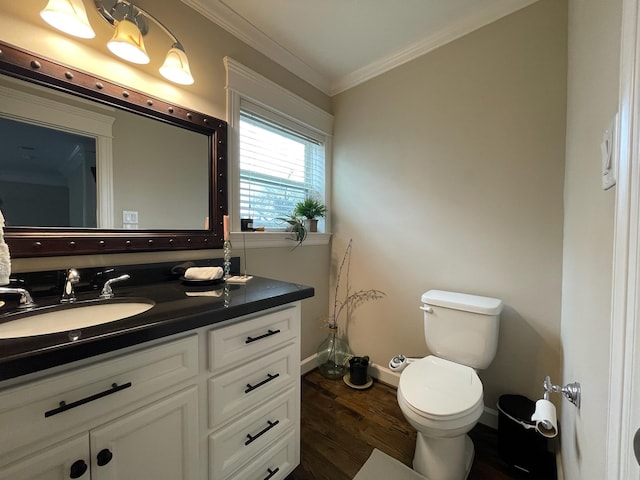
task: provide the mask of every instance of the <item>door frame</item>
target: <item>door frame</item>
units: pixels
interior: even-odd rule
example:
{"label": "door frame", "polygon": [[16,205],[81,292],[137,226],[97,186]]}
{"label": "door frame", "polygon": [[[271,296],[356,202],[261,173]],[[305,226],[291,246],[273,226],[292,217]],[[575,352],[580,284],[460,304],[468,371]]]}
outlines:
{"label": "door frame", "polygon": [[640,409],[632,407],[640,404],[640,381],[635,381],[640,373],[640,311],[639,307],[640,295],[638,291],[640,284],[640,136],[638,119],[640,114],[640,60],[638,56],[640,52],[640,0],[623,0],[620,63],[619,121],[618,138],[618,162],[615,213],[610,351],[609,396],[606,466],[607,478],[612,480],[640,478],[640,470],[633,454],[633,436],[640,423]]}

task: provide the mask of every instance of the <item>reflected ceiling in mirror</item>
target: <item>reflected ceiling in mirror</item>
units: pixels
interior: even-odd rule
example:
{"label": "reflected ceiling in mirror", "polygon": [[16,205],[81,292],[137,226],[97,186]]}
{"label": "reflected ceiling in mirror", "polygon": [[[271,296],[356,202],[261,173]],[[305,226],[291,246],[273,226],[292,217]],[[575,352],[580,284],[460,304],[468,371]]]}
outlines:
{"label": "reflected ceiling in mirror", "polygon": [[[61,130],[66,134],[83,134],[96,144],[96,165],[92,173],[90,165],[83,167],[82,175],[86,182],[68,195],[66,201],[81,209],[86,219],[78,220],[79,213],[70,207],[63,216],[74,217],[67,226],[50,216],[46,219],[30,220],[14,217],[16,196],[0,188],[0,196],[7,219],[5,236],[13,257],[213,248],[222,247],[222,217],[227,211],[227,182],[226,122],[149,96],[55,63],[0,42],[0,72],[12,77],[11,82],[28,97],[34,93],[19,85],[15,78],[26,80],[46,97],[55,91],[53,102],[60,102],[60,92],[72,94],[72,106],[66,107],[72,127],[54,125],[48,120],[26,120],[8,108],[0,108],[1,117]],[[35,155],[34,146],[23,143],[27,150],[17,147],[19,156]],[[34,194],[25,209],[37,209],[39,195]],[[95,134],[83,126],[94,121],[98,123]],[[95,175],[94,194],[90,193],[92,176]],[[83,189],[84,200],[78,200],[78,189]],[[90,111],[78,113],[78,103]],[[53,157],[44,146],[40,154]],[[7,79],[0,79],[1,90]],[[29,172],[22,180],[37,173]],[[0,185],[7,180],[0,175]],[[47,106],[51,98],[42,100]],[[90,150],[90,142],[82,147]],[[6,151],[2,155],[5,159],[10,154]]]}

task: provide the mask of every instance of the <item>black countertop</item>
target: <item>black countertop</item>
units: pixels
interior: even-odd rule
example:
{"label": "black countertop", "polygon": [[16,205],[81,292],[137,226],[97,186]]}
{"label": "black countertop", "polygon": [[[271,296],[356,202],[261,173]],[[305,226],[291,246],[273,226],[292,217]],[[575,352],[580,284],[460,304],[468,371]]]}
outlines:
{"label": "black countertop", "polygon": [[[229,320],[314,296],[314,288],[255,276],[245,284],[194,286],[186,285],[177,278],[164,278],[159,281],[137,285],[113,284],[117,299],[145,298],[154,301],[155,305],[150,310],[132,317],[82,329],[78,340],[72,340],[68,331],[43,335],[13,339],[0,339],[0,381],[5,380],[156,339]],[[93,290],[77,293],[78,302],[96,300],[99,292]],[[59,295],[35,299],[40,307],[58,303]],[[0,322],[9,320],[0,317]],[[203,296],[190,296],[196,294]]]}

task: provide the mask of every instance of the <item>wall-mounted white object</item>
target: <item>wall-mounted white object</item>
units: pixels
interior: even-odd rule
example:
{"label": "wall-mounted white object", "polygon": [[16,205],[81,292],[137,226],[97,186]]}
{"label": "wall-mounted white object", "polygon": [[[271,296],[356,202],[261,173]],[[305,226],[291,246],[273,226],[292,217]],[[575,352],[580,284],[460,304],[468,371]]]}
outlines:
{"label": "wall-mounted white object", "polygon": [[556,437],[558,432],[556,406],[549,401],[550,394],[556,392],[560,393],[578,408],[580,408],[581,392],[581,388],[580,384],[576,382],[568,384],[564,386],[553,385],[549,376],[546,376],[543,384],[544,392],[543,399],[536,401],[536,407],[531,419],[535,424],[535,428],[538,433],[548,438]]}
{"label": "wall-mounted white object", "polygon": [[602,171],[602,187],[605,191],[616,185],[617,142],[618,128],[618,114],[616,113],[609,126],[603,134],[601,145]]}
{"label": "wall-mounted white object", "polygon": [[557,421],[557,415],[555,405],[546,399],[541,399],[536,402],[536,407],[531,419],[535,424],[535,428],[538,433],[545,437],[550,438],[556,437],[558,432]]}

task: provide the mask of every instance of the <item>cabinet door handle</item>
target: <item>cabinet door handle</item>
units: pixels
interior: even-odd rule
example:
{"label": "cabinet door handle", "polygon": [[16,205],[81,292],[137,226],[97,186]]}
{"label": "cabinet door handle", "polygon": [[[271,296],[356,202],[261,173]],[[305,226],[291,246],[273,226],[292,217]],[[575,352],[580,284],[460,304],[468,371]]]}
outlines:
{"label": "cabinet door handle", "polygon": [[245,341],[245,344],[249,344],[251,343],[270,336],[280,333],[280,329],[274,330],[269,329],[266,333],[257,337],[253,337],[249,336]]}
{"label": "cabinet door handle", "polygon": [[98,453],[96,459],[97,457],[97,465],[100,466],[104,466],[108,464],[112,459],[113,458],[113,454],[110,450],[105,448]]}
{"label": "cabinet door handle", "polygon": [[247,388],[246,388],[244,393],[246,394],[262,386],[278,377],[279,377],[279,373],[274,374],[276,375],[267,374],[267,378],[264,380],[255,385],[247,384]]}
{"label": "cabinet door handle", "polygon": [[268,480],[272,478],[279,470],[279,467],[277,467],[273,470],[272,471],[269,467],[267,470],[268,472],[268,476],[264,478],[264,480]]}
{"label": "cabinet door handle", "polygon": [[45,412],[44,417],[49,417],[66,411],[107,396],[131,387],[133,383],[130,382],[120,385],[113,383],[111,388],[102,392],[92,395],[71,403],[66,403],[65,401],[61,401],[58,408],[53,409]]}
{"label": "cabinet door handle", "polygon": [[268,421],[268,425],[254,436],[253,437],[250,433],[246,435],[248,439],[245,443],[245,446],[247,446],[264,434],[279,424],[279,419],[274,422]]}
{"label": "cabinet door handle", "polygon": [[76,479],[82,477],[86,472],[88,468],[87,463],[81,459],[76,461],[71,465],[69,477],[72,479]]}

